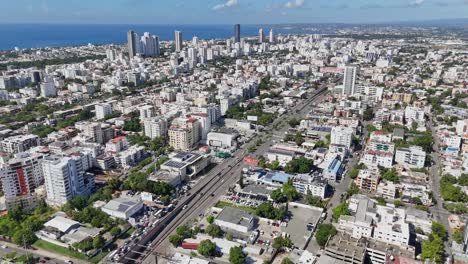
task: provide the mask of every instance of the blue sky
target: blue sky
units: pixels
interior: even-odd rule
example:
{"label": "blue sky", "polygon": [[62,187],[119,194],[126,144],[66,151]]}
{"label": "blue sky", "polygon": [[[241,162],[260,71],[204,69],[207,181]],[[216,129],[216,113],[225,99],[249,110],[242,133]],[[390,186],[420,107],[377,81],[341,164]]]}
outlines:
{"label": "blue sky", "polygon": [[122,24],[226,24],[239,23],[243,24],[280,23],[325,23],[342,22],[347,23],[409,21],[455,18],[468,18],[468,0],[168,0],[23,0],[0,0],[0,7],[1,11],[0,23],[77,23]]}

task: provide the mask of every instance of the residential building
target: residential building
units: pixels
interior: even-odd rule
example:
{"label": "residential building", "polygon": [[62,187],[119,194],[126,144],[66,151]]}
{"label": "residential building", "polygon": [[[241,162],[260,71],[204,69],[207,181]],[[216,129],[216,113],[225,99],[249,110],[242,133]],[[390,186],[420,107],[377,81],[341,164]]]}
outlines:
{"label": "residential building", "polygon": [[395,157],[395,162],[401,165],[406,165],[410,167],[420,168],[424,168],[426,157],[426,152],[419,146],[411,146],[408,148],[401,148],[396,150]]}
{"label": "residential building", "polygon": [[127,36],[127,43],[128,47],[129,57],[132,58],[137,55],[137,54],[139,51],[138,45],[139,47],[138,34],[133,31],[128,31]]}
{"label": "residential building", "polygon": [[37,206],[37,200],[34,192],[36,188],[43,184],[44,180],[41,163],[43,156],[40,154],[33,154],[25,152],[16,154],[14,158],[8,160],[4,163],[0,164],[0,179],[1,181],[7,209],[18,208],[22,208],[26,210],[32,209]]}
{"label": "residential building", "polygon": [[168,130],[168,128],[167,119],[159,117],[155,117],[144,121],[144,135],[152,139],[161,137],[162,138],[166,138]]}
{"label": "residential building", "polygon": [[335,145],[339,145],[344,146],[349,149],[351,148],[353,135],[355,131],[352,127],[337,126],[332,128],[330,136],[330,144]]}
{"label": "residential building", "polygon": [[33,147],[39,146],[40,144],[40,140],[38,136],[30,134],[26,135],[23,135],[13,136],[5,138],[0,141],[1,150],[4,152],[12,154],[17,153],[24,152],[28,150]]}
{"label": "residential building", "polygon": [[61,157],[52,155],[43,158],[42,167],[47,196],[46,201],[50,206],[58,207],[63,205],[68,201],[79,195],[83,195],[88,196],[94,187],[94,175],[85,173],[89,165],[87,164],[86,157],[81,156]]}
{"label": "residential building", "polygon": [[381,151],[375,151],[370,149],[366,149],[361,159],[361,162],[369,168],[373,168],[379,166],[381,166],[387,168],[392,168],[393,162],[393,153]]}
{"label": "residential building", "polygon": [[374,193],[378,190],[377,189],[380,177],[380,173],[379,173],[378,169],[360,169],[358,175],[354,181],[355,183],[359,188],[361,190],[365,192]]}
{"label": "residential building", "polygon": [[112,108],[111,104],[107,103],[101,103],[103,104],[98,104],[95,106],[96,118],[99,120],[107,118],[105,117],[112,114]]}

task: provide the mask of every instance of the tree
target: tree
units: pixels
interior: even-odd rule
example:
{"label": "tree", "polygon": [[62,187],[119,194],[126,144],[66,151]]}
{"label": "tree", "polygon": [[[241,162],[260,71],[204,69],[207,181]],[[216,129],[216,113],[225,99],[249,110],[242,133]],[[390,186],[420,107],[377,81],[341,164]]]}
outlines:
{"label": "tree", "polygon": [[296,134],[294,138],[295,143],[299,146],[301,146],[305,141],[305,140],[301,133],[299,132],[297,133]]}
{"label": "tree", "polygon": [[37,238],[33,232],[31,230],[20,228],[14,233],[13,238],[14,243],[15,243],[22,246],[25,245],[30,245],[34,243],[37,239]]}
{"label": "tree", "polygon": [[93,247],[94,249],[98,249],[103,247],[106,241],[101,235],[96,236],[93,240]]}
{"label": "tree", "polygon": [[235,246],[237,247],[233,247],[230,249],[229,258],[229,262],[233,264],[243,264],[246,260],[246,254],[243,252],[241,247],[239,246]]}
{"label": "tree", "polygon": [[116,226],[114,227],[110,230],[110,234],[114,237],[117,237],[119,234],[120,236],[121,230],[118,226]]}
{"label": "tree", "polygon": [[170,236],[169,237],[169,242],[175,247],[177,247],[181,245],[184,239],[183,237],[177,234],[175,234]]}
{"label": "tree", "polygon": [[294,201],[295,201],[300,198],[300,195],[296,189],[293,185],[293,183],[292,179],[288,179],[288,181],[282,185],[284,186],[282,187],[284,196],[286,196],[289,202]]}
{"label": "tree", "polygon": [[464,235],[463,231],[458,229],[457,229],[453,232],[452,237],[452,238],[456,243],[461,244],[463,243]]}
{"label": "tree", "polygon": [[313,161],[308,159],[304,157],[300,157],[292,160],[287,163],[284,169],[286,173],[309,173],[312,169],[313,165]]}
{"label": "tree", "polygon": [[403,204],[400,200],[396,200],[395,199],[394,204],[396,208],[404,206],[403,205]]}
{"label": "tree", "polygon": [[206,231],[207,234],[214,238],[217,237],[221,237],[222,233],[222,232],[219,226],[214,224],[211,224],[207,226]]}
{"label": "tree", "polygon": [[207,221],[209,224],[213,224],[215,217],[214,216],[210,214],[210,215],[207,216]]}
{"label": "tree", "polygon": [[189,226],[186,225],[182,225],[176,228],[176,234],[180,236],[185,239],[185,238],[189,238],[192,237],[192,231]]}
{"label": "tree", "polygon": [[326,204],[321,198],[322,197],[317,196],[313,196],[310,194],[309,193],[306,197],[306,200],[308,204],[316,207],[325,208]]}
{"label": "tree", "polygon": [[293,264],[295,263],[288,258],[286,256],[281,262],[281,264]]}
{"label": "tree", "polygon": [[368,108],[364,111],[363,115],[363,119],[366,121],[369,121],[373,119],[374,115],[372,108]]}
{"label": "tree", "polygon": [[292,117],[294,118],[290,118],[288,121],[288,124],[293,128],[297,127],[300,123],[300,120],[296,118]]}
{"label": "tree", "polygon": [[274,239],[272,246],[274,249],[278,250],[282,248],[289,248],[293,246],[293,245],[292,241],[288,238],[280,237],[278,237]]}
{"label": "tree", "polygon": [[382,197],[376,197],[376,199],[379,205],[386,205],[386,202],[384,198]]}
{"label": "tree", "polygon": [[346,202],[342,202],[341,204],[336,207],[332,210],[333,212],[333,219],[337,222],[340,217],[340,216],[345,215],[350,215],[350,212],[348,208],[348,204]]}
{"label": "tree", "polygon": [[280,164],[278,160],[275,160],[270,163],[269,168],[272,170],[278,170],[280,166]]}
{"label": "tree", "polygon": [[275,220],[282,220],[286,214],[287,213],[287,209],[288,208],[284,207],[275,208],[271,202],[266,202],[259,205],[259,206],[255,208],[255,213],[257,216]]}
{"label": "tree", "polygon": [[443,239],[436,235],[435,234],[432,238],[424,242],[423,242],[422,246],[421,259],[424,261],[428,260],[433,261],[437,263],[443,263],[444,248]]}
{"label": "tree", "polygon": [[315,236],[316,240],[318,244],[319,245],[323,247],[325,245],[329,238],[334,236],[335,234],[336,236],[337,231],[333,225],[331,224],[320,224],[317,228],[317,230]]}
{"label": "tree", "polygon": [[239,186],[241,189],[244,188],[244,177],[242,173],[242,171],[238,182]]}
{"label": "tree", "polygon": [[274,189],[270,194],[270,198],[276,203],[283,203],[287,201],[287,198],[283,193],[281,189]]}
{"label": "tree", "polygon": [[434,221],[433,220],[431,228],[433,236],[437,236],[442,239],[445,239],[447,236],[447,231],[445,227],[442,223]]}
{"label": "tree", "polygon": [[200,243],[197,250],[199,254],[200,254],[206,257],[212,257],[216,255],[216,244],[212,242],[209,240],[204,240],[200,242]]}
{"label": "tree", "polygon": [[358,186],[353,182],[352,182],[349,187],[347,193],[350,197],[351,196],[355,194],[358,194],[360,190]]}

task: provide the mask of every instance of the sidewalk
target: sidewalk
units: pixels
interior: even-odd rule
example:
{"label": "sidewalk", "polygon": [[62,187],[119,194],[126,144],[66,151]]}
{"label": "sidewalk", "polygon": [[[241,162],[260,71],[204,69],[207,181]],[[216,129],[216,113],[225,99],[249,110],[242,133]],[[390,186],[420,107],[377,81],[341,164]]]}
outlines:
{"label": "sidewalk", "polygon": [[0,242],[5,245],[6,245],[12,249],[30,253],[34,255],[37,255],[43,257],[47,257],[65,262],[69,260],[73,261],[73,263],[82,264],[86,264],[90,263],[88,262],[70,257],[61,255],[38,248],[35,250],[29,249],[25,249],[15,244],[9,242],[3,241]]}

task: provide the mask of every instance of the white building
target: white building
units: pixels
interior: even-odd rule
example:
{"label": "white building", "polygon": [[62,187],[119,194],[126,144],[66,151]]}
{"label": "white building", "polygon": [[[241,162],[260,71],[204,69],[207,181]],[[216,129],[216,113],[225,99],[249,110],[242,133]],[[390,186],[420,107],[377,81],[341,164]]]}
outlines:
{"label": "white building", "polygon": [[211,132],[210,132],[207,135],[207,144],[210,146],[224,148],[228,148],[235,147],[237,144],[236,137],[237,139],[238,134],[234,133]]}
{"label": "white building", "polygon": [[30,134],[26,135],[21,135],[9,137],[4,139],[0,141],[1,150],[8,153],[17,153],[24,152],[33,147],[39,146],[40,142],[40,140],[38,136]]}
{"label": "white building", "polygon": [[124,219],[128,219],[138,212],[143,209],[143,202],[139,199],[133,199],[120,197],[109,201],[106,205],[101,208],[102,211],[111,216],[117,218]]}
{"label": "white building", "polygon": [[154,107],[150,105],[145,105],[140,107],[139,108],[140,116],[140,120],[143,120],[154,117],[155,111]]}
{"label": "white building", "polygon": [[112,108],[111,104],[105,103],[101,103],[103,104],[98,104],[95,106],[96,118],[99,120],[103,119],[107,116],[112,114]]}
{"label": "white building", "polygon": [[53,80],[49,79],[47,79],[42,83],[40,85],[40,89],[42,98],[43,97],[53,97],[57,95],[57,88],[56,88],[54,83]]}
{"label": "white building", "polygon": [[144,121],[144,135],[152,139],[160,137],[165,138],[167,134],[168,130],[168,126],[167,121],[165,118],[155,117],[157,118],[153,118]]}
{"label": "white building", "polygon": [[220,226],[220,228],[226,231],[234,231],[243,233],[247,233],[252,230],[255,224],[256,218],[253,214],[237,208],[229,207],[224,207],[222,211],[218,214],[214,221],[216,225]]}
{"label": "white building", "polygon": [[362,156],[361,162],[367,166],[365,167],[372,168],[377,166],[381,166],[387,168],[392,168],[393,160],[393,153],[382,151],[376,151],[368,149],[364,153],[363,158]]}
{"label": "white building", "polygon": [[159,37],[151,34],[149,32],[145,32],[140,41],[141,54],[146,57],[155,57],[159,56],[160,52],[159,41]]}
{"label": "white building", "polygon": [[332,128],[330,138],[330,144],[335,145],[341,145],[346,147],[350,150],[352,143],[352,138],[354,133],[354,129],[350,127],[338,126]]}
{"label": "white building", "polygon": [[421,147],[417,146],[410,146],[412,147],[397,149],[396,151],[395,158],[395,162],[402,165],[407,165],[411,167],[422,168],[424,167],[426,157],[426,153]]}
{"label": "white building", "polygon": [[68,201],[79,195],[83,195],[88,196],[94,186],[94,175],[85,175],[85,171],[90,167],[86,157],[82,156],[65,157],[53,156],[48,156],[43,159],[42,166],[47,196],[46,201],[50,206],[62,206]]}
{"label": "white building", "polygon": [[425,113],[423,109],[417,107],[407,106],[405,109],[405,121],[410,124],[414,122],[420,123],[425,121]]}

